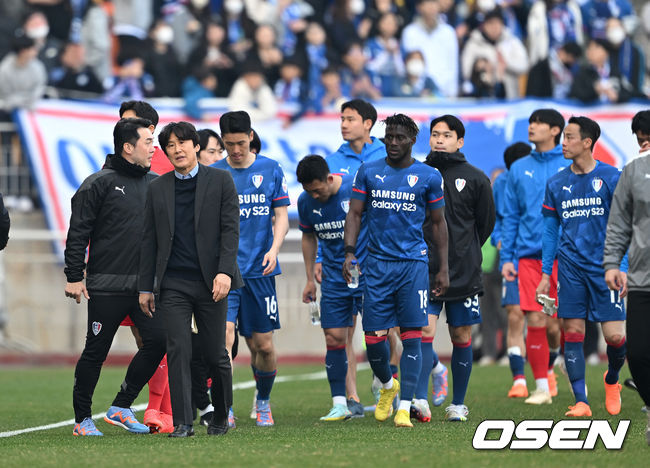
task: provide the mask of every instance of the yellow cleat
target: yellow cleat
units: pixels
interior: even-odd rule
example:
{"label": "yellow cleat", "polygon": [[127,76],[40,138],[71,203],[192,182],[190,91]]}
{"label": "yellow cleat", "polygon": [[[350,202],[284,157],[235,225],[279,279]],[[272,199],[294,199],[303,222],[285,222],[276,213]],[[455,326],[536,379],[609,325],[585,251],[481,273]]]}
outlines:
{"label": "yellow cleat", "polygon": [[380,388],[380,397],[375,409],[374,415],[376,420],[382,422],[388,418],[392,412],[392,405],[393,401],[400,390],[400,386],[398,381],[393,378],[393,384],[392,388],[388,389]]}
{"label": "yellow cleat", "polygon": [[396,427],[414,427],[410,420],[410,415],[408,410],[398,410],[394,418],[394,423]]}

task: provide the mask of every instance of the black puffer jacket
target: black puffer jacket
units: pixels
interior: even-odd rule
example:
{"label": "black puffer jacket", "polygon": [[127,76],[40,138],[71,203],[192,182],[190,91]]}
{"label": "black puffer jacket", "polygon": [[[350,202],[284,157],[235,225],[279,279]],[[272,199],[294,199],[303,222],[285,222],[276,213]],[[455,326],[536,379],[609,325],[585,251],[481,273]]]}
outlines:
{"label": "black puffer jacket", "polygon": [[133,294],[137,294],[137,277],[139,262],[140,242],[142,237],[144,208],[148,184],[157,176],[145,169],[130,163],[120,156],[108,155],[103,169],[86,178],[72,198],[72,210],[65,251],[65,273],[68,282],[77,282],[83,280],[84,276],[86,248],[90,242],[86,279],[86,286],[89,291]]}
{"label": "black puffer jacket", "polygon": [[[442,175],[444,183],[445,215],[449,233],[448,256],[450,286],[444,296],[432,297],[433,300],[443,301],[460,300],[483,292],[481,264],[482,260],[481,247],[489,237],[494,227],[495,219],[495,206],[490,181],[483,171],[468,163],[462,153],[431,152],[427,157],[425,163],[439,170]],[[439,259],[432,237],[431,222],[428,217],[424,224],[424,238],[428,245],[430,278],[432,286],[434,277],[439,268]]]}

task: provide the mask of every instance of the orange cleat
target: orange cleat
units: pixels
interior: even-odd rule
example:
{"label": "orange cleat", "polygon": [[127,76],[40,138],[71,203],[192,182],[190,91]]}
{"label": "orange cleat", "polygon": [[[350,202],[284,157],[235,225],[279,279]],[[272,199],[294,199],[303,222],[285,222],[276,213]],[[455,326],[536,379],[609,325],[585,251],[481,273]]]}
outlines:
{"label": "orange cleat", "polygon": [[160,418],[162,422],[162,426],[159,430],[160,433],[172,433],[174,430],[173,418],[172,415],[167,414],[160,412]]}
{"label": "orange cleat", "polygon": [[153,409],[147,409],[144,414],[144,421],[143,419],[144,424],[150,428],[150,432],[153,433],[161,432],[164,425],[162,417],[162,413],[157,410]]}
{"label": "orange cleat", "polygon": [[508,393],[508,397],[511,398],[524,398],[528,397],[529,393],[528,394],[527,386],[524,384],[514,384],[511,388]]}
{"label": "orange cleat", "polygon": [[622,387],[618,382],[614,384],[609,384],[604,380],[607,374],[606,370],[603,376],[605,391],[605,405],[608,413],[612,415],[616,415],[620,413],[621,407],[621,400],[620,391]]}
{"label": "orange cleat", "polygon": [[558,395],[557,377],[553,370],[552,369],[548,372],[548,376],[549,392],[552,397],[554,397]]}
{"label": "orange cleat", "polygon": [[569,406],[569,411],[565,412],[565,416],[574,417],[591,417],[592,413],[589,405],[583,402],[577,402],[575,406]]}

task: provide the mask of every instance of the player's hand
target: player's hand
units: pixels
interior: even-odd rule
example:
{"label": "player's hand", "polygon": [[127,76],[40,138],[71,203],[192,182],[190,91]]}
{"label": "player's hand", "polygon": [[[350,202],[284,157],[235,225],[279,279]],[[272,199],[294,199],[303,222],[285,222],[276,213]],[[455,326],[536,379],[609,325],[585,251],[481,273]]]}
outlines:
{"label": "player's hand", "polygon": [[507,262],[503,264],[502,271],[502,276],[508,281],[513,281],[516,279],[517,275],[517,271],[514,266],[514,262]]}
{"label": "player's hand", "polygon": [[449,276],[448,271],[443,271],[441,270],[435,275],[434,280],[434,286],[431,292],[434,296],[441,296],[445,294],[449,286]]}
{"label": "player's hand", "polygon": [[82,294],[88,301],[90,298],[88,292],[82,280],[78,282],[67,282],[65,289],[65,296],[68,297],[73,298],[78,305],[81,301]]}
{"label": "player's hand", "polygon": [[152,318],[155,311],[155,299],[153,293],[139,293],[139,302],[140,308],[143,313],[150,318]]}
{"label": "player's hand", "polygon": [[218,302],[223,299],[227,296],[230,290],[231,284],[231,278],[226,274],[222,273],[218,273],[215,277],[213,281],[213,287],[212,292],[214,301]]}
{"label": "player's hand", "polygon": [[308,281],[303,291],[302,298],[303,303],[309,303],[315,301],[316,297],[316,285],[314,281]]}
{"label": "player's hand", "polygon": [[358,261],[355,255],[351,253],[349,253],[345,255],[345,260],[343,264],[342,271],[343,277],[347,284],[351,282],[351,275],[350,271],[351,267],[351,263],[353,260],[357,261],[357,267],[358,265]]}
{"label": "player's hand", "polygon": [[549,295],[548,294],[550,290],[550,277],[547,273],[542,273],[542,276],[540,281],[536,289],[536,296],[541,295],[539,294],[547,295]]}
{"label": "player's hand", "polygon": [[264,255],[263,259],[262,266],[265,267],[263,271],[263,275],[268,275],[273,272],[277,264],[277,258],[278,252],[273,249],[271,249]]}
{"label": "player's hand", "polygon": [[315,281],[319,284],[323,283],[322,282],[322,263],[315,263],[314,269],[314,273]]}
{"label": "player's hand", "polygon": [[624,298],[627,294],[627,273],[622,272],[618,269],[608,269],[605,274],[605,280],[609,289],[619,292],[619,297]]}

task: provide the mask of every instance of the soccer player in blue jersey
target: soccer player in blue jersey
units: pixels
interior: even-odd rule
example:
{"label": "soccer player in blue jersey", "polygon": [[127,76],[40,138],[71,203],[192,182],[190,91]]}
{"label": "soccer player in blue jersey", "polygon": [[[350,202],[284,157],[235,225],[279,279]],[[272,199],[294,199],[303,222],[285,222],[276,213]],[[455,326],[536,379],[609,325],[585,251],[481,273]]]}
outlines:
{"label": "soccer player in blue jersey", "polygon": [[[353,178],[330,173],[326,159],[317,155],[309,155],[301,160],[296,168],[297,179],[305,190],[298,198],[299,227],[302,232],[302,249],[307,278],[307,282],[302,295],[303,302],[308,303],[316,300],[316,284],[314,276],[314,268],[318,243],[320,243],[323,269],[320,306],[321,310],[321,325],[325,335],[327,351],[325,361],[327,374],[332,396],[333,406],[329,413],[320,419],[324,421],[336,421],[348,419],[353,416],[346,399],[346,378],[348,370],[346,351],[347,337],[353,329],[354,320],[361,311],[363,296],[364,276],[360,277],[358,289],[349,288],[341,275],[341,270],[345,257],[343,239],[345,219],[349,209]],[[366,257],[367,233],[363,223],[357,243],[358,260],[362,269]]]}
{"label": "soccer player in blue jersey", "polygon": [[574,417],[592,416],[585,389],[585,361],[583,347],[586,319],[600,323],[607,346],[608,368],[604,375],[606,410],[613,415],[619,414],[621,407],[619,378],[619,372],[625,361],[625,312],[618,291],[608,289],[602,264],[606,230],[613,194],[620,175],[619,169],[593,159],[593,148],[600,135],[600,128],[596,122],[586,117],[571,117],[564,131],[564,138],[562,146],[564,157],[572,161],[572,165],[548,179],[543,206],[544,221],[542,278],[537,288],[537,294],[548,294],[553,261],[557,252],[558,262],[558,317],[562,319],[565,336],[565,363],[576,402],[564,415]]}
{"label": "soccer player in blue jersey", "polygon": [[422,364],[421,351],[422,326],[426,326],[429,289],[428,252],[422,229],[427,210],[432,219],[432,234],[440,261],[439,271],[435,274],[434,287],[435,294],[444,294],[449,284],[447,253],[447,227],[444,216],[444,199],[441,175],[438,171],[414,159],[411,154],[419,129],[413,120],[404,114],[396,114],[385,119],[385,140],[387,155],[386,159],[365,163],[359,169],[355,177],[349,211],[345,222],[344,241],[345,261],[343,267],[344,278],[349,282],[351,262],[357,259],[357,248],[362,216],[365,210],[368,233],[368,256],[361,272],[365,277],[363,326],[369,362],[374,373],[383,384],[375,411],[377,421],[384,421],[391,415],[393,399],[400,390],[400,383],[392,377],[389,362],[389,351],[386,341],[389,328],[400,327],[403,350],[401,361],[401,396],[394,423],[397,427],[412,427],[409,414],[411,403]]}
{"label": "soccer player in blue jersey", "polygon": [[[227,157],[212,166],[231,171],[239,195],[240,215],[240,237],[238,255],[238,264],[245,282],[245,287],[230,293],[228,300],[228,311],[226,337],[226,344],[230,352],[234,339],[236,322],[240,333],[244,337],[251,354],[251,366],[255,377],[257,389],[256,413],[258,426],[270,426],[274,424],[269,403],[269,399],[276,373],[276,356],[273,341],[273,330],[280,328],[280,324],[275,284],[275,276],[281,273],[277,259],[278,253],[289,227],[287,207],[290,203],[285,178],[281,167],[277,162],[266,157],[252,153],[249,148],[253,137],[249,115],[244,110],[224,113],[220,119],[220,127]],[[231,421],[234,425],[234,417],[231,411]]]}

